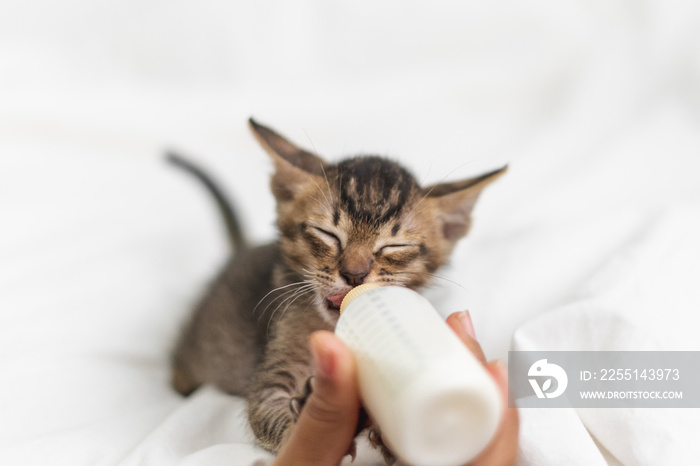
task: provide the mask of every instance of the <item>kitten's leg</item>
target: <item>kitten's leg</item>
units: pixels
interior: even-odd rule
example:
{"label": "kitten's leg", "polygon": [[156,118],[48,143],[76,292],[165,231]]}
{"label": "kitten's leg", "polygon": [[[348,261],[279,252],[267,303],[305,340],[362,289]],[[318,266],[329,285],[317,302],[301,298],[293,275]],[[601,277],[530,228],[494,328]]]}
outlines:
{"label": "kitten's leg", "polygon": [[294,359],[290,354],[277,355],[273,352],[267,356],[261,365],[251,385],[248,397],[248,415],[251,427],[260,445],[269,451],[276,452],[287,439],[308,395],[310,387],[308,380],[311,375],[310,357],[307,350],[305,354],[296,354]]}
{"label": "kitten's leg", "polygon": [[[182,329],[173,352],[172,363],[172,385],[182,395],[188,395],[203,384],[211,384],[228,393],[236,395],[243,395],[251,379],[262,352],[262,344],[258,336],[257,318],[249,310],[264,292],[256,289],[253,283],[260,274],[254,267],[249,267],[247,254],[255,258],[256,251],[244,253],[241,259],[231,262],[216,279],[208,292],[201,300],[191,318]],[[230,276],[242,269],[251,276],[240,278]],[[257,250],[264,256],[259,262],[265,262],[265,250]]]}
{"label": "kitten's leg", "polygon": [[[333,330],[317,313],[305,313],[306,308],[301,303],[299,314],[291,310],[284,314],[274,331],[274,338],[269,342],[264,355],[248,389],[248,415],[250,424],[259,444],[270,451],[277,452],[291,434],[292,429],[313,389],[312,379],[313,371],[308,339],[312,332],[320,329]],[[361,417],[357,432],[361,431],[365,426],[366,417]],[[354,457],[354,443],[349,448],[348,453]]]}
{"label": "kitten's leg", "polygon": [[[287,439],[313,389],[313,376],[307,378],[300,390],[291,391],[279,380],[275,381],[269,380],[261,391],[249,397],[248,412],[251,426],[261,446],[276,453]],[[359,434],[366,426],[367,417],[363,410],[360,417],[355,435]],[[354,460],[356,456],[356,443],[354,439],[346,452]],[[282,370],[286,373],[291,372],[287,369]]]}
{"label": "kitten's leg", "polygon": [[177,392],[184,396],[188,396],[201,386],[202,381],[194,374],[192,360],[195,359],[196,347],[189,337],[190,329],[188,328],[181,336],[172,357],[172,366],[171,385]]}
{"label": "kitten's leg", "polygon": [[[248,415],[250,424],[259,444],[268,450],[276,453],[287,439],[313,390],[313,382],[311,357],[306,345],[293,345],[288,342],[280,345],[280,340],[284,341],[284,338],[278,338],[271,345],[252,383],[248,397]],[[356,436],[368,426],[368,416],[362,408],[355,434]],[[356,443],[354,439],[345,453],[354,459],[356,455]],[[382,452],[389,465],[392,456],[386,455],[383,447]],[[279,347],[286,349],[283,352]]]}

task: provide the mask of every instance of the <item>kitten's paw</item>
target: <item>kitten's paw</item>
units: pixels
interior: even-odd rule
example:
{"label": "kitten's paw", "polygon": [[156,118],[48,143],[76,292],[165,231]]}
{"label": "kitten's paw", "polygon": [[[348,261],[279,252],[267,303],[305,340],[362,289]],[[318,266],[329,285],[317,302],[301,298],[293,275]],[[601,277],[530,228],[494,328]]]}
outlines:
{"label": "kitten's paw", "polygon": [[313,376],[308,378],[300,394],[294,397],[290,398],[289,408],[291,412],[294,417],[295,423],[298,418],[308,398],[311,394],[313,390]]}
{"label": "kitten's paw", "polygon": [[351,456],[351,460],[353,463],[356,457],[357,451],[357,449],[356,441],[354,438],[353,440],[345,454],[346,456],[349,455]]}
{"label": "kitten's paw", "polygon": [[379,449],[387,465],[391,465],[396,462],[396,458],[389,448],[384,444],[379,427],[375,426],[369,427],[368,435],[368,439],[371,446],[376,449]]}

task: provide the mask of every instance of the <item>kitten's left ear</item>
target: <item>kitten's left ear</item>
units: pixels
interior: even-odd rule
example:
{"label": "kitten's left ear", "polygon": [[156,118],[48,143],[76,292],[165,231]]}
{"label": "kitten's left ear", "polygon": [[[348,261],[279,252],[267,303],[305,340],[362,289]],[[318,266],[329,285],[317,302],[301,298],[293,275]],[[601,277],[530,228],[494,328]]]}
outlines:
{"label": "kitten's left ear", "polygon": [[271,129],[259,124],[250,117],[249,122],[251,130],[260,144],[273,159],[276,171],[272,179],[272,190],[278,200],[289,200],[293,198],[297,191],[314,177],[323,177],[326,163],[319,157],[298,147]]}
{"label": "kitten's left ear", "polygon": [[467,234],[471,223],[471,213],[476,202],[483,189],[502,175],[507,171],[507,165],[502,168],[476,177],[456,182],[433,185],[423,188],[426,198],[434,202],[443,223],[442,232],[445,239],[449,241],[455,241]]}

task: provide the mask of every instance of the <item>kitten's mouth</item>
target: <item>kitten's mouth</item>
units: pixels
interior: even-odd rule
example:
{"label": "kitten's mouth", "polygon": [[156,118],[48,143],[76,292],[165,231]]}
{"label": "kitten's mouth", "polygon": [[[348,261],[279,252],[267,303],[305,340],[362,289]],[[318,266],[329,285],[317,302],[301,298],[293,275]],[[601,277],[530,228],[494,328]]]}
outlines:
{"label": "kitten's mouth", "polygon": [[341,294],[330,296],[326,299],[326,304],[329,310],[333,311],[338,312],[340,311],[340,307],[345,296],[346,296],[347,292]]}

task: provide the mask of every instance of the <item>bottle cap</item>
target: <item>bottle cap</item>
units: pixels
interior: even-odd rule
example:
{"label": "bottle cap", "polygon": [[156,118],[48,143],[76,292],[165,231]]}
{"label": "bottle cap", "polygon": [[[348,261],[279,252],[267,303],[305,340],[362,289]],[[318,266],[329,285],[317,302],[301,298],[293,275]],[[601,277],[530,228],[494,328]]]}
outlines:
{"label": "bottle cap", "polygon": [[367,283],[358,286],[352,289],[344,298],[341,304],[339,313],[342,314],[347,306],[355,299],[361,295],[373,289],[380,288],[378,287],[382,286],[375,283]]}

